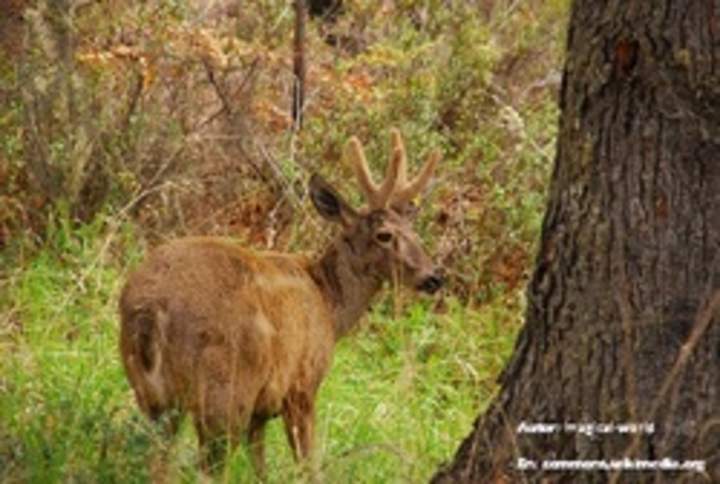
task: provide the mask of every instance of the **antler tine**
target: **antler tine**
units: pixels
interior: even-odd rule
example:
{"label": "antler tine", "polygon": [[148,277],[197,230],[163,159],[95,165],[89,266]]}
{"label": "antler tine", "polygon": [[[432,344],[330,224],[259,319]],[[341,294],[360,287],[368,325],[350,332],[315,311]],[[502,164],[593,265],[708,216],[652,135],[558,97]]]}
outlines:
{"label": "antler tine", "polygon": [[389,162],[387,169],[385,178],[383,182],[370,205],[372,209],[379,209],[387,207],[393,196],[398,186],[398,181],[401,176],[403,164],[403,151],[395,149]]}
{"label": "antler tine", "polygon": [[433,174],[435,167],[441,156],[438,150],[432,152],[418,174],[411,182],[407,182],[407,161],[406,152],[400,131],[394,127],[391,131],[391,154],[383,182],[379,185],[374,182],[368,166],[362,145],[358,138],[354,136],[348,141],[346,148],[346,157],[350,162],[363,192],[367,199],[370,209],[377,209],[386,208],[389,204],[401,205],[410,201],[418,195],[427,187]]}
{"label": "antler tine", "polygon": [[394,127],[391,131],[391,152],[386,171],[385,177],[375,196],[371,208],[384,208],[389,204],[398,188],[405,184],[406,180],[406,153],[400,132]]}
{"label": "antler tine", "polygon": [[394,204],[399,205],[409,202],[423,191],[428,185],[434,172],[435,168],[441,157],[441,152],[438,150],[434,150],[429,155],[426,162],[416,177],[411,182],[399,187],[392,200]]}
{"label": "antler tine", "polygon": [[350,162],[358,182],[368,201],[372,201],[375,197],[378,191],[378,187],[372,179],[362,145],[358,138],[354,136],[348,142],[346,146],[346,157]]}
{"label": "antler tine", "polygon": [[394,162],[398,164],[398,174],[396,186],[400,188],[407,184],[407,157],[401,133],[397,128],[391,128],[391,156],[388,168],[388,175]]}

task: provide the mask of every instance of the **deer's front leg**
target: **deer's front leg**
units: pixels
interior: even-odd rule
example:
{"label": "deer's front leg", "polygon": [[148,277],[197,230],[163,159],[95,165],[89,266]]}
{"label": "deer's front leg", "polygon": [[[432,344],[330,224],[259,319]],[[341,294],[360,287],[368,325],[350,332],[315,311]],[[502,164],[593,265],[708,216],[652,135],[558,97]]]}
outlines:
{"label": "deer's front leg", "polygon": [[282,415],[289,444],[293,451],[296,461],[311,460],[313,448],[315,411],[314,408],[314,395],[310,395],[303,393],[290,393],[283,403]]}

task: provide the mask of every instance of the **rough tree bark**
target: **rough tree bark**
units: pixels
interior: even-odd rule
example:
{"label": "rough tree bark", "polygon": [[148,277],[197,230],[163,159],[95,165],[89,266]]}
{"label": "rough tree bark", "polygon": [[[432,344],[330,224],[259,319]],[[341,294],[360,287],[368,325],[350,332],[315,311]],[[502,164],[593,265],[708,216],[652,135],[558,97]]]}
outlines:
{"label": "rough tree bark", "polygon": [[[623,1],[575,0],[572,10],[568,38],[568,52],[561,91],[561,115],[557,154],[535,270],[528,288],[527,319],[508,365],[500,378],[501,390],[457,452],[453,462],[435,475],[434,482],[720,482],[720,4],[717,0],[682,2],[667,0]],[[652,460],[704,460],[706,472],[632,471],[552,472],[542,469],[543,461],[555,459],[607,461],[625,458]],[[614,432],[592,437],[566,429],[538,436],[519,430],[520,423],[608,423],[647,422],[655,426],[633,435]],[[534,462],[538,468],[518,470],[520,457]]]}

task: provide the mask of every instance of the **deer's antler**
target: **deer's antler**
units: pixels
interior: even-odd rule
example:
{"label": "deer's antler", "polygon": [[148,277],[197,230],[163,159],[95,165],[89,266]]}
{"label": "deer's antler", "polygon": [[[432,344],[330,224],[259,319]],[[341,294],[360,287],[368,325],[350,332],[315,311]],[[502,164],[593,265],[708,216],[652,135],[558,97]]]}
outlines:
{"label": "deer's antler", "polygon": [[362,145],[357,137],[352,137],[347,144],[346,153],[363,192],[371,209],[379,209],[391,206],[401,206],[409,202],[423,191],[429,183],[437,163],[442,155],[436,150],[432,152],[416,177],[411,181],[407,182],[407,160],[405,148],[400,131],[394,128],[391,131],[391,153],[386,172],[385,178],[380,186],[375,183],[369,169]]}

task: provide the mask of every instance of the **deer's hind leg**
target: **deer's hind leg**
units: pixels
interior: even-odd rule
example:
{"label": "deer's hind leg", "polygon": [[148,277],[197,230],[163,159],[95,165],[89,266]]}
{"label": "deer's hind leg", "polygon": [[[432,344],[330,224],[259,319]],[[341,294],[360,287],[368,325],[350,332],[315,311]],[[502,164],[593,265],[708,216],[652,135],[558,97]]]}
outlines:
{"label": "deer's hind leg", "polygon": [[179,409],[174,408],[162,409],[155,407],[151,407],[147,413],[149,417],[153,422],[157,430],[157,437],[153,439],[153,449],[150,455],[149,462],[150,477],[153,483],[159,483],[172,482],[168,469],[170,453],[181,422],[184,415]]}
{"label": "deer's hind leg", "polygon": [[[262,357],[266,352],[264,346],[266,342],[254,343],[254,334],[243,325],[237,325],[224,337],[227,344],[207,347],[202,350],[198,371],[201,376],[196,387],[196,397],[193,413],[199,441],[201,467],[205,473],[216,473],[222,469],[225,459],[237,446],[241,435],[250,429],[254,407],[269,370]],[[254,429],[255,434],[260,433],[262,429]]]}
{"label": "deer's hind leg", "polygon": [[254,400],[254,393],[242,395],[230,392],[228,386],[211,383],[202,406],[194,413],[194,422],[198,437],[200,456],[200,466],[204,473],[211,475],[222,471],[226,457],[236,448],[240,441],[240,437],[250,424],[252,408],[248,402]]}
{"label": "deer's hind leg", "polygon": [[236,425],[210,425],[206,422],[200,422],[196,421],[195,425],[198,437],[200,466],[203,472],[208,475],[215,475],[222,471],[227,456],[238,446],[240,430]]}
{"label": "deer's hind leg", "polygon": [[254,415],[250,421],[247,434],[249,450],[252,462],[257,476],[260,481],[265,481],[267,476],[265,465],[264,438],[265,429],[268,418],[265,416]]}

